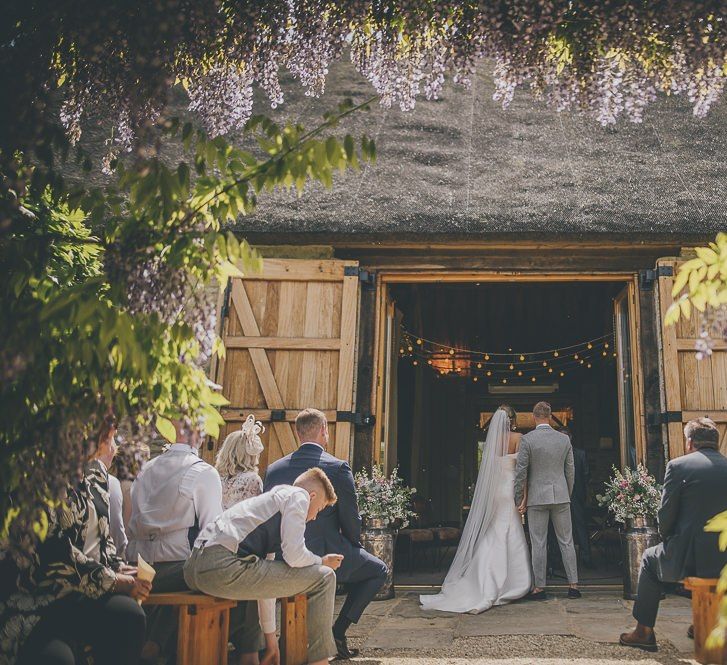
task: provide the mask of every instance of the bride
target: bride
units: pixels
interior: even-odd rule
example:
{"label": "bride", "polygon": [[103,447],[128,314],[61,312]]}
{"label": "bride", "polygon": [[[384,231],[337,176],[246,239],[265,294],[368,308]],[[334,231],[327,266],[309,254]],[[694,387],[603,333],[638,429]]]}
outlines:
{"label": "bride", "polygon": [[514,498],[514,468],[521,436],[514,431],[515,410],[504,404],[496,412],[490,421],[472,504],[454,560],[447,574],[439,594],[419,596],[422,608],[455,612],[479,613],[525,596],[531,589],[531,566],[524,532]]}

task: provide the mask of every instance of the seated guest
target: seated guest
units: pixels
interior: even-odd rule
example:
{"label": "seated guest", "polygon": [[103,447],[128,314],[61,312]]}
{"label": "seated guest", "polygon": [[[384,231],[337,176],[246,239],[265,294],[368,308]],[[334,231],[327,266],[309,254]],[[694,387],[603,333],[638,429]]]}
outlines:
{"label": "seated guest", "polygon": [[718,546],[719,533],[706,533],[703,528],[708,520],[727,509],[727,459],[718,452],[719,432],[714,422],[706,418],[689,421],[685,428],[686,454],[669,462],[666,469],[661,505],[658,516],[660,532],[664,542],[646,550],[642,562],[633,614],[637,622],[636,630],[620,635],[621,645],[652,651],[657,649],[654,627],[665,583],[676,583],[688,576],[711,578],[718,577],[722,569],[727,563],[727,552],[721,552]]}
{"label": "seated guest", "polygon": [[220,475],[222,486],[222,503],[224,509],[228,509],[238,502],[261,494],[263,490],[262,480],[258,474],[259,458],[264,448],[260,436],[265,428],[250,414],[240,430],[233,432],[227,436],[217,456],[215,466]]}
{"label": "seated guest", "polygon": [[[187,589],[183,574],[183,565],[191,553],[192,544],[200,531],[222,512],[220,479],[217,470],[198,456],[198,449],[202,439],[187,421],[174,421],[177,441],[165,452],[146,464],[134,482],[131,493],[132,511],[128,532],[127,560],[135,562],[140,555],[155,568],[154,588],[158,592],[173,592]],[[166,653],[173,648],[176,624],[171,607],[159,607],[150,612],[149,644],[144,651],[145,658],[152,659],[161,651]]]}
{"label": "seated guest", "polygon": [[[69,487],[65,501],[48,512],[48,535],[38,546],[29,567],[17,572],[15,591],[0,603],[0,643],[4,662],[17,662],[30,665],[42,663],[73,664],[86,662],[83,651],[84,646],[92,646],[94,662],[112,665],[129,665],[138,663],[144,640],[145,614],[137,602],[148,596],[152,585],[135,577],[136,569],[125,565],[118,557],[109,534],[109,513],[107,473],[103,464],[92,458],[85,467],[83,477],[77,486]],[[95,440],[103,446],[113,439],[116,425],[111,417],[106,417]]]}
{"label": "seated guest", "polygon": [[[281,485],[268,492],[234,505],[201,531],[194,545],[194,550],[184,569],[185,578],[190,588],[218,597],[242,601],[256,601],[247,603],[245,632],[264,633],[266,652],[262,663],[279,662],[279,654],[276,633],[275,599],[304,593],[308,596],[307,623],[308,645],[308,664],[327,665],[328,658],[336,653],[331,629],[335,592],[335,570],[343,559],[339,554],[315,555],[306,548],[304,538],[306,522],[315,520],[320,511],[336,502],[336,494],[326,475],[319,469],[310,469],[296,479],[293,486]],[[283,561],[275,561],[275,554],[278,550],[283,552]]]}
{"label": "seated guest", "polygon": [[127,543],[122,507],[123,497],[120,481],[109,472],[118,449],[115,437],[115,430],[112,430],[106,441],[100,441],[93,457],[103,468],[107,472],[109,500],[109,529],[118,557],[124,560]]}
{"label": "seated guest", "polygon": [[264,486],[266,491],[280,484],[290,484],[301,473],[310,468],[319,467],[326,473],[338,496],[338,503],[325,509],[317,520],[308,525],[305,536],[307,546],[312,552],[321,555],[326,551],[335,551],[344,555],[343,563],[337,574],[338,581],[347,585],[348,594],[333,628],[338,658],[347,659],[355,656],[358,651],[347,648],[346,632],[351,623],[357,623],[365,609],[385,582],[388,572],[386,565],[379,559],[364,550],[360,542],[361,526],[353,477],[348,462],[336,458],[326,452],[329,438],[327,422],[324,413],[315,409],[305,409],[296,417],[295,426],[300,443],[298,450],[270,465],[266,473]]}
{"label": "seated guest", "polygon": [[119,480],[122,493],[122,510],[124,529],[128,531],[132,508],[131,503],[131,488],[134,481],[150,457],[150,447],[144,443],[123,441],[119,443],[117,451],[109,471]]}

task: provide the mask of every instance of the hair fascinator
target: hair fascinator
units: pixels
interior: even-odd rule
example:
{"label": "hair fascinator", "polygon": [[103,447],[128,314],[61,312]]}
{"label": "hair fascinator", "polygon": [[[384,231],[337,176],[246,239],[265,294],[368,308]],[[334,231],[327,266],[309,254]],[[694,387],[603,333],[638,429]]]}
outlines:
{"label": "hair fascinator", "polygon": [[244,452],[250,455],[259,455],[264,449],[260,436],[265,431],[264,427],[260,421],[256,421],[254,415],[250,414],[245,421],[241,429],[244,443]]}

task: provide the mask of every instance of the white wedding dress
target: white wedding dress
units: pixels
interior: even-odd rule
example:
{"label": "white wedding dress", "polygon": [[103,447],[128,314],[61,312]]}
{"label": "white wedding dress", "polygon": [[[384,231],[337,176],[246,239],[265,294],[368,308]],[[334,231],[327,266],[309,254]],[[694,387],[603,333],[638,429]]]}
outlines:
{"label": "white wedding dress", "polygon": [[509,438],[509,419],[504,411],[498,410],[491,421],[471,508],[456,555],[439,594],[419,596],[422,608],[462,613],[481,613],[496,605],[502,605],[525,596],[532,587],[531,563],[521,519],[514,502],[514,471],[517,454],[506,454]]}

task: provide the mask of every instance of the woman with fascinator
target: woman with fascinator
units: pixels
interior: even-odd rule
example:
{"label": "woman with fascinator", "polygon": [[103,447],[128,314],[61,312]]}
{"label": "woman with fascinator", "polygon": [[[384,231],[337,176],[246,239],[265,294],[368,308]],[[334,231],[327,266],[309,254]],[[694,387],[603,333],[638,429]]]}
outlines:
{"label": "woman with fascinator", "polygon": [[222,484],[222,503],[225,510],[239,502],[261,494],[263,490],[263,483],[258,473],[260,455],[264,449],[260,436],[265,430],[264,426],[251,414],[247,418],[241,429],[228,435],[218,453],[215,465],[219,473]]}

